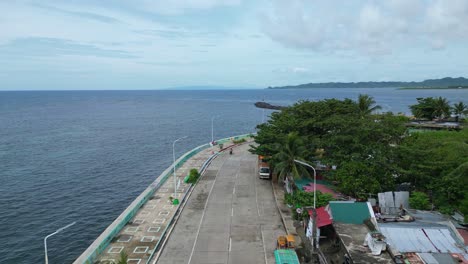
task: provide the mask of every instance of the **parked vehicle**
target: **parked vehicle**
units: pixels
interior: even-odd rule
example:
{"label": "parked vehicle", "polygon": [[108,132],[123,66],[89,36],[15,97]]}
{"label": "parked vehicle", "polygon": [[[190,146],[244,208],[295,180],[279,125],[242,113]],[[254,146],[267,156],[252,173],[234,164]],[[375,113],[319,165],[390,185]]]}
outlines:
{"label": "parked vehicle", "polygon": [[277,239],[277,249],[294,249],[295,247],[295,239],[293,235],[288,235],[284,236],[279,236]]}
{"label": "parked vehicle", "polygon": [[297,255],[294,249],[278,249],[274,251],[275,258],[275,262],[278,264],[298,264],[300,263]]}
{"label": "parked vehicle", "polygon": [[258,164],[259,178],[264,179],[270,179],[271,177],[271,170],[269,164],[266,162],[265,157],[261,156],[259,156]]}

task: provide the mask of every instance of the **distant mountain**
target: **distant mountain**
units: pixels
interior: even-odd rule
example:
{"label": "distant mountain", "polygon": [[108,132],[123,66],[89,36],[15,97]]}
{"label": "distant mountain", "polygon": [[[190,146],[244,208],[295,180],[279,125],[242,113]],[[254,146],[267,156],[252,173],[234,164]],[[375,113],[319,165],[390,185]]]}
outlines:
{"label": "distant mountain", "polygon": [[237,87],[219,86],[211,86],[207,85],[205,86],[199,85],[201,86],[184,86],[167,88],[164,90],[236,90],[251,89],[253,88],[243,87]]}
{"label": "distant mountain", "polygon": [[421,82],[399,82],[395,81],[383,82],[339,82],[317,83],[312,83],[289,86],[273,87],[268,87],[268,89],[291,89],[314,88],[389,88],[393,87],[398,88],[445,88],[463,86],[468,86],[468,79],[463,77],[455,78],[447,77],[440,79],[431,79],[425,80]]}

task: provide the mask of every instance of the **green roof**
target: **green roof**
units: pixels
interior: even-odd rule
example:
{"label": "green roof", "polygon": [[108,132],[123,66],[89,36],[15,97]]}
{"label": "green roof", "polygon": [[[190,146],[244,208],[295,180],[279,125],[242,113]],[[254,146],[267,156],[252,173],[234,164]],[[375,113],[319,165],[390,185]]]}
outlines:
{"label": "green roof", "polygon": [[333,201],[329,203],[333,220],[333,221],[338,222],[350,224],[363,224],[363,221],[371,217],[369,210],[369,208],[366,202],[333,202]]}
{"label": "green roof", "polygon": [[274,251],[275,259],[276,263],[279,264],[298,264],[300,263],[296,253],[293,249],[279,249]]}

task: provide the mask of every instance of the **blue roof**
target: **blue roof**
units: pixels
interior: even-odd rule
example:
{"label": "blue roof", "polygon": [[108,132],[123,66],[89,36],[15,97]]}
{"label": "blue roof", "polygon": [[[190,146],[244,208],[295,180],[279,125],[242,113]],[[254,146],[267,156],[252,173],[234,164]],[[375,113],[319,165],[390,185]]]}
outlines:
{"label": "blue roof", "polygon": [[274,251],[275,259],[276,263],[279,264],[298,264],[300,263],[296,253],[293,249],[279,249]]}

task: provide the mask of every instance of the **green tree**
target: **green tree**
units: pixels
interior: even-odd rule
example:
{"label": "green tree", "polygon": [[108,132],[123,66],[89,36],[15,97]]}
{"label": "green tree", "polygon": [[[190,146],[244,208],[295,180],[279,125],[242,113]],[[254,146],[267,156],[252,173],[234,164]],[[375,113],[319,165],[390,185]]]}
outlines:
{"label": "green tree", "polygon": [[[340,169],[336,173],[336,178],[339,182],[339,188],[342,192],[357,198],[364,198],[368,197],[368,194],[376,194],[382,190],[381,185],[382,185],[379,178],[384,176],[379,173],[386,173],[386,172],[373,165],[369,162],[357,161],[349,161],[341,164]],[[391,177],[389,179],[391,182]],[[391,186],[393,184],[388,184]]]}
{"label": "green tree", "polygon": [[[395,171],[395,147],[391,146],[399,144],[406,129],[404,125],[408,118],[387,113],[369,116],[369,118],[361,118],[359,107],[357,102],[349,99],[339,100],[333,98],[314,102],[308,101],[301,101],[279,112],[274,112],[268,123],[258,126],[258,133],[255,140],[258,145],[252,147],[251,151],[256,154],[275,157],[283,148],[278,146],[278,142],[285,142],[289,133],[294,132],[300,137],[309,152],[302,157],[306,160],[317,160],[318,156],[323,164],[338,165],[338,170],[333,172],[348,175],[351,182],[354,177],[362,177],[357,169],[351,174],[342,168],[345,162],[360,162],[365,164],[369,169],[367,176],[372,180],[361,179],[366,192],[389,188],[393,188],[393,179],[392,175]],[[340,180],[330,172],[327,177],[334,180]],[[273,169],[277,161],[273,158],[272,161]],[[352,188],[342,188],[351,192]]]}
{"label": "green tree", "polygon": [[359,115],[360,113],[361,118],[363,118],[368,115],[377,110],[381,110],[381,106],[377,105],[374,104],[376,103],[372,96],[367,95],[359,94],[358,100],[357,102],[359,110]]}
{"label": "green tree", "polygon": [[435,206],[447,213],[457,208],[462,209],[462,200],[468,198],[466,188],[468,185],[468,152],[468,128],[460,131],[435,131],[420,133],[415,133],[405,137],[402,143],[396,147],[397,154],[395,159],[397,164],[397,182],[409,182],[415,189],[427,192],[431,191]]}
{"label": "green tree", "polygon": [[417,98],[418,103],[409,107],[412,113],[416,118],[420,118],[427,119],[431,120],[435,118],[440,119],[445,118],[450,116],[450,107],[449,103],[446,98],[440,97],[436,98],[430,97],[425,98]]}
{"label": "green tree", "polygon": [[430,201],[429,203],[429,198],[427,194],[423,192],[419,192],[415,191],[416,192],[412,192],[411,196],[409,199],[409,203],[411,207],[412,208],[421,210],[425,210],[429,209]]}
{"label": "green tree", "polygon": [[439,97],[434,100],[434,109],[433,116],[437,118],[438,119],[442,119],[450,116],[450,108],[451,110],[449,103],[447,99],[442,97]]}
{"label": "green tree", "polygon": [[435,99],[432,97],[429,97],[425,98],[417,98],[418,103],[414,105],[410,105],[409,107],[413,115],[417,118],[427,119],[432,120],[434,111],[434,104]]}
{"label": "green tree", "polygon": [[308,170],[304,166],[297,164],[294,160],[306,161],[306,157],[308,156],[308,152],[305,146],[302,138],[296,133],[293,132],[288,134],[283,144],[278,144],[277,147],[279,151],[273,156],[273,160],[274,172],[278,174],[279,179],[284,179],[284,177],[288,177],[291,181],[295,178],[300,178],[309,175]]}
{"label": "green tree", "polygon": [[453,112],[456,116],[456,122],[460,121],[459,120],[459,117],[463,117],[462,118],[467,115],[468,115],[468,106],[462,102],[457,103],[453,104],[452,108]]}

